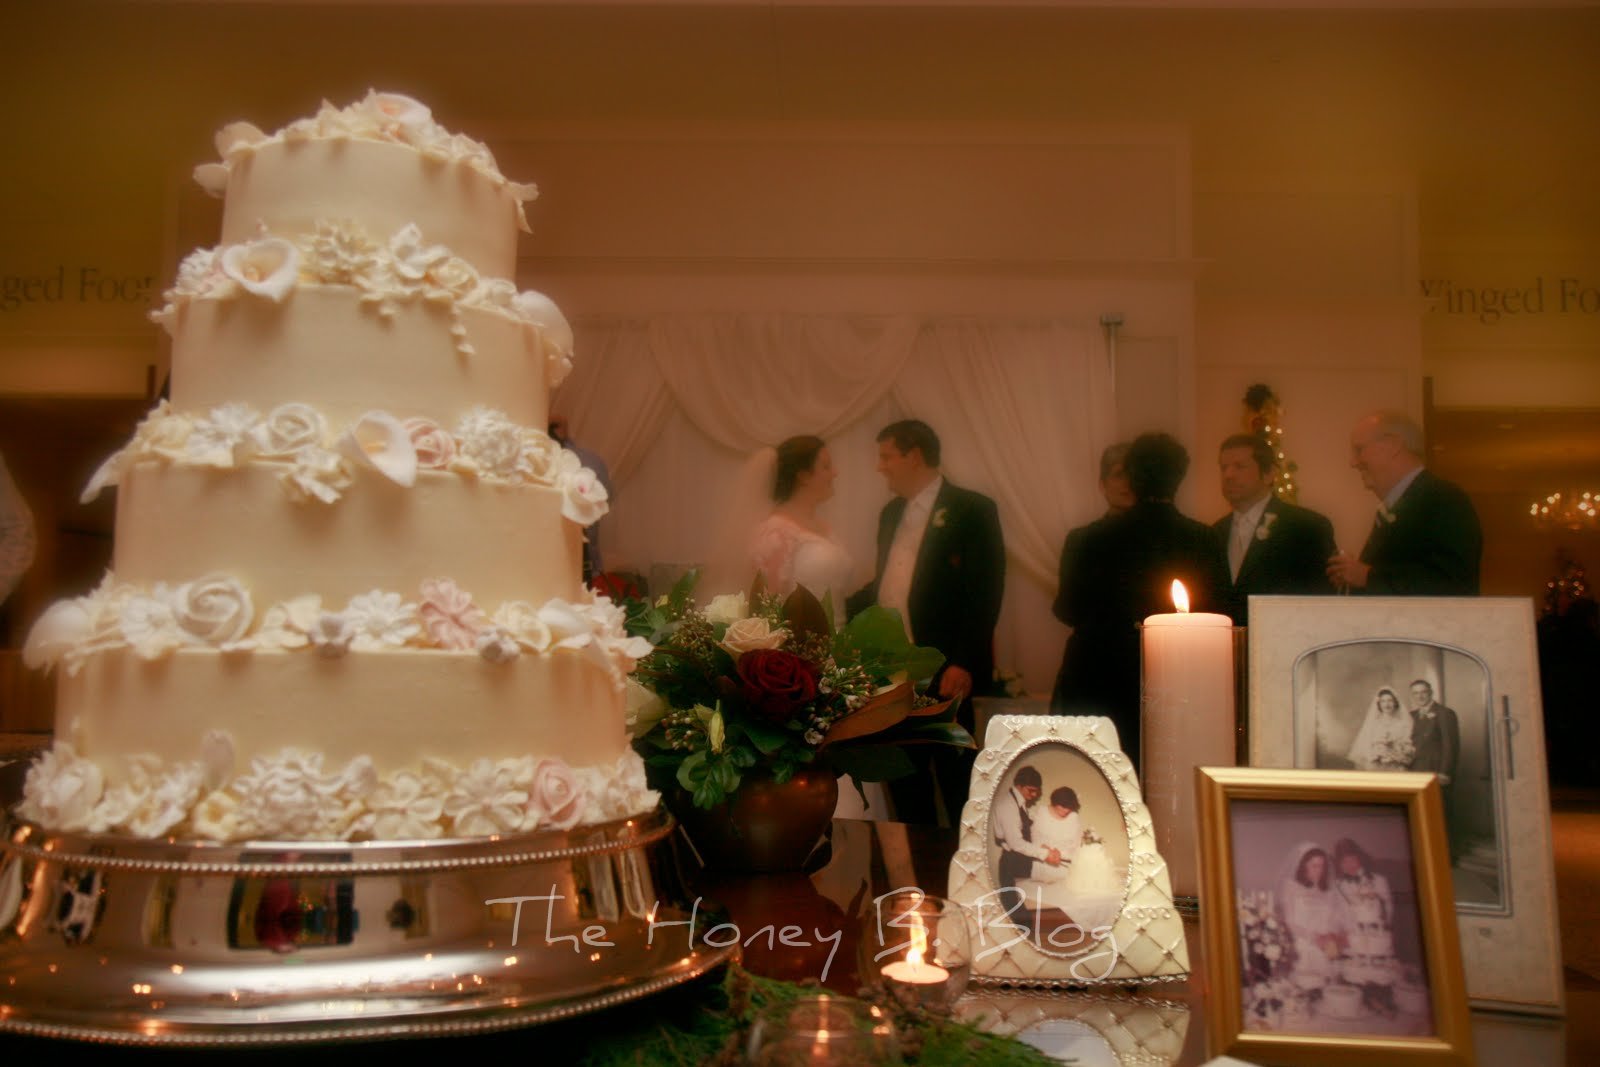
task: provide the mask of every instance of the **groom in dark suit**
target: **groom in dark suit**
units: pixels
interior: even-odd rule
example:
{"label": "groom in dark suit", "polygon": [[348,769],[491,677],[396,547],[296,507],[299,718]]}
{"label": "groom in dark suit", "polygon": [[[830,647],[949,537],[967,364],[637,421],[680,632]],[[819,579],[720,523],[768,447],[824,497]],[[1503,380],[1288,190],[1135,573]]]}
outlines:
{"label": "groom in dark suit", "polygon": [[1319,513],[1280,500],[1273,491],[1277,462],[1273,449],[1261,436],[1240,433],[1224,440],[1219,451],[1221,491],[1233,510],[1211,527],[1228,562],[1231,582],[1228,588],[1229,613],[1237,625],[1246,625],[1249,595],[1311,595],[1333,592],[1324,570],[1336,547],[1331,522]]}
{"label": "groom in dark suit", "polygon": [[1351,466],[1361,474],[1363,484],[1381,500],[1378,516],[1358,560],[1341,553],[1329,561],[1326,574],[1337,588],[1374,595],[1473,596],[1478,595],[1483,533],[1474,507],[1464,490],[1424,469],[1425,449],[1421,427],[1405,415],[1378,412],[1359,421],[1351,437]]}
{"label": "groom in dark suit", "polygon": [[1412,738],[1415,754],[1409,769],[1420,772],[1434,772],[1438,775],[1447,827],[1447,835],[1452,859],[1458,853],[1458,837],[1452,830],[1454,783],[1460,752],[1460,733],[1458,716],[1454,710],[1435,701],[1431,682],[1418,678],[1410,686],[1412,726]]}
{"label": "groom in dark suit", "polygon": [[[917,419],[891,423],[878,436],[878,468],[895,496],[881,511],[878,535],[876,578],[847,601],[851,616],[874,603],[898,611],[915,643],[939,649],[946,662],[930,683],[932,693],[954,702],[953,718],[970,731],[975,730],[970,697],[994,691],[993,636],[1003,596],[1005,561],[1004,544],[995,503],[987,496],[955,486],[942,477],[940,441],[932,429]],[[909,822],[935,822],[939,819],[932,787],[936,776],[951,826],[956,826],[967,794],[974,751],[920,745],[938,750],[930,756],[911,750],[919,772],[889,783],[898,819]]]}

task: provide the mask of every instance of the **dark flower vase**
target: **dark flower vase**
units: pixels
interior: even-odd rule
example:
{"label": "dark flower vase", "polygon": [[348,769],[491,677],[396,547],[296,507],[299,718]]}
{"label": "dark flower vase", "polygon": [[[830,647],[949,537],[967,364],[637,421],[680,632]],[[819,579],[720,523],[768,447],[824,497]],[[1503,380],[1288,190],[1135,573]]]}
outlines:
{"label": "dark flower vase", "polygon": [[728,872],[765,873],[800,870],[830,827],[838,796],[838,778],[832,771],[806,768],[780,784],[765,776],[746,775],[730,799],[708,811],[695,806],[689,793],[681,789],[668,794],[668,806],[682,824],[692,844],[708,868]]}

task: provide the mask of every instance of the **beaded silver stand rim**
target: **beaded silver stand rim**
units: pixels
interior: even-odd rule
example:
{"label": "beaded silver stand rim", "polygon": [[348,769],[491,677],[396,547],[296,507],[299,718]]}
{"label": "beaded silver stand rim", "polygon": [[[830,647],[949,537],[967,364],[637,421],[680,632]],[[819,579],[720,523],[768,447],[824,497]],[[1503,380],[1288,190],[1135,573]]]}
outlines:
{"label": "beaded silver stand rim", "polygon": [[[615,853],[653,844],[672,834],[676,819],[662,807],[630,818],[569,830],[473,839],[350,842],[308,841],[255,841],[227,843],[138,838],[53,832],[32,823],[16,822],[1,850],[39,861],[141,873],[164,873],[203,876],[340,876],[358,870],[364,874],[421,874],[517,866]],[[338,861],[244,861],[169,859],[136,853],[203,853],[211,851],[237,855],[252,853],[338,853]],[[455,855],[432,858],[382,858],[385,854],[443,850]],[[528,846],[587,837],[582,843],[540,848]],[[42,847],[28,843],[35,834],[63,847]]]}
{"label": "beaded silver stand rim", "polygon": [[156,1034],[78,1025],[32,1022],[0,1016],[0,1031],[26,1036],[130,1047],[265,1047],[287,1044],[303,1045],[488,1034],[521,1027],[561,1021],[624,1004],[694,980],[739,957],[738,944],[720,948],[707,947],[696,960],[679,972],[640,980],[622,989],[577,998],[557,1004],[525,1009],[479,1009],[466,1018],[394,1023],[372,1026],[340,1026],[332,1024],[318,1028],[286,1029],[238,1024],[238,1032],[178,1030]]}

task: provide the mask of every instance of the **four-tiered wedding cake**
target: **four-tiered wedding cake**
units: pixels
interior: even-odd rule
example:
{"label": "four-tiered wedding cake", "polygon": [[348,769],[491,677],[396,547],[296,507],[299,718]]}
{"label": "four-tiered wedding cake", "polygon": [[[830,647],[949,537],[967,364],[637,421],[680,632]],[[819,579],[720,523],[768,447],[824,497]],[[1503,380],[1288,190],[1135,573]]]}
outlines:
{"label": "four-tiered wedding cake", "polygon": [[649,645],[625,635],[621,610],[580,584],[582,529],[605,512],[605,493],[592,474],[545,434],[549,394],[570,367],[572,331],[549,299],[513,285],[518,224],[534,189],[505,180],[485,146],[442,129],[419,102],[376,92],[343,110],[330,106],[269,136],[247,123],[228,126],[216,138],[222,162],[198,167],[196,180],[226,201],[221,246],[191,253],[155,317],[173,337],[171,393],[93,478],[84,495],[119,486],[113,570],[91,595],[54,605],[33,629],[27,661],[61,670],[54,746],[30,771],[19,815],[54,830],[187,839],[398,839],[477,836],[564,828],[634,815],[656,805],[624,730],[624,678]]}

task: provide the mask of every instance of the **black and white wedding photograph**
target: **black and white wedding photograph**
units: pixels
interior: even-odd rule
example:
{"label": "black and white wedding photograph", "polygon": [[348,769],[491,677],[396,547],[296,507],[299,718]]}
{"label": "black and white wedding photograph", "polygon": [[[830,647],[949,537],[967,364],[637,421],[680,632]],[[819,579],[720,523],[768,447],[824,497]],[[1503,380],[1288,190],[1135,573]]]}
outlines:
{"label": "black and white wedding photograph", "polygon": [[1483,662],[1458,649],[1422,641],[1358,641],[1315,649],[1296,664],[1296,729],[1310,725],[1315,731],[1315,766],[1320,769],[1433,772],[1439,776],[1448,831],[1457,905],[1493,912],[1506,910],[1505,852],[1501,846],[1501,797],[1493,774],[1495,735],[1491,729],[1490,680]]}

